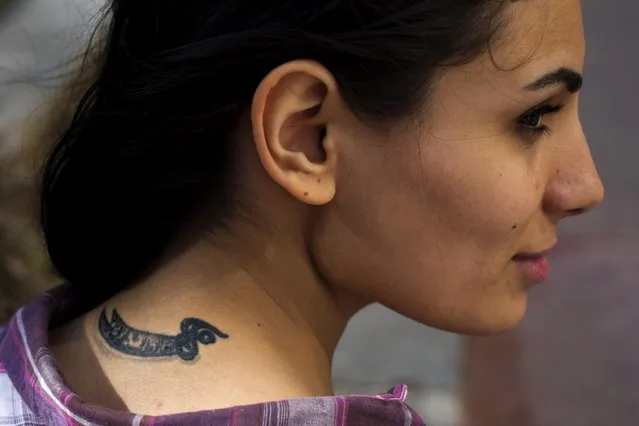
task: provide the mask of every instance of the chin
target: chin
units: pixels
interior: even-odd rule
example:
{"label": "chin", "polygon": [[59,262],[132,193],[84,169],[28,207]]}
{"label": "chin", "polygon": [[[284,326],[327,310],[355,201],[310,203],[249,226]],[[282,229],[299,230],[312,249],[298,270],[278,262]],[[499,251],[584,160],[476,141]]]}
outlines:
{"label": "chin", "polygon": [[477,336],[488,336],[497,335],[508,331],[516,327],[521,323],[525,316],[526,310],[526,303],[520,304],[522,305],[509,307],[510,309],[495,310],[489,313],[487,312],[482,315],[478,315],[474,321],[462,325],[457,333],[461,334]]}
{"label": "chin", "polygon": [[504,333],[516,327],[521,323],[523,316],[516,318],[500,318],[500,321],[487,322],[483,324],[477,324],[463,328],[461,328],[457,331],[455,333],[471,336],[492,336]]}
{"label": "chin", "polygon": [[476,306],[472,312],[459,312],[459,316],[453,317],[428,318],[414,319],[424,324],[445,331],[463,335],[476,336],[491,336],[500,334],[508,331],[519,325],[525,316],[527,305],[526,300],[511,303],[507,305],[493,306],[478,310]]}

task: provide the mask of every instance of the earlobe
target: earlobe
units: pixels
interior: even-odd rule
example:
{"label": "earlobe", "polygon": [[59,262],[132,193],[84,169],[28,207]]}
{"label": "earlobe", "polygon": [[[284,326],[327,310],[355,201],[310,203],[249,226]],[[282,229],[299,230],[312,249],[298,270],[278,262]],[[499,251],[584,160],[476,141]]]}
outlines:
{"label": "earlobe", "polygon": [[262,82],[256,91],[253,101],[251,115],[254,142],[262,164],[269,176],[294,197],[309,205],[322,205],[331,201],[335,194],[335,167],[337,163],[335,144],[331,140],[330,128],[333,117],[332,105],[334,97],[338,96],[337,86],[331,74],[320,63],[299,60],[287,63],[272,71]]}

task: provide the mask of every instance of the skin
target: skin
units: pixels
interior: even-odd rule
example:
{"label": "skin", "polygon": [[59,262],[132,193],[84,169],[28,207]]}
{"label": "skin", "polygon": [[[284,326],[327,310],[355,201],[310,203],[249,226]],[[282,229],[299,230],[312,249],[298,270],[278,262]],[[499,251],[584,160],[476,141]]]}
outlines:
{"label": "skin", "polygon": [[[410,120],[381,128],[361,122],[345,103],[331,74],[317,62],[297,61],[281,65],[263,80],[237,139],[237,177],[241,193],[249,201],[241,217],[229,222],[227,231],[204,236],[141,283],[52,334],[52,349],[70,386],[88,401],[134,412],[160,414],[207,409],[279,399],[332,394],[330,361],[349,318],[374,300],[417,321],[454,332],[480,334],[500,332],[517,324],[524,314],[531,282],[513,260],[517,254],[543,251],[555,245],[559,220],[587,211],[601,202],[604,193],[578,119],[578,97],[560,83],[536,92],[524,88],[545,74],[563,67],[582,72],[585,52],[580,2],[576,0],[546,0],[511,4],[509,26],[491,51],[471,63],[441,71],[422,113]],[[201,347],[197,363],[155,362],[123,356],[106,345],[96,330],[101,309],[116,310],[129,325],[138,329],[175,335],[185,317],[201,318],[229,335],[229,339]],[[564,109],[541,120],[550,130],[542,136],[516,126],[517,119],[527,110],[546,100]]]}

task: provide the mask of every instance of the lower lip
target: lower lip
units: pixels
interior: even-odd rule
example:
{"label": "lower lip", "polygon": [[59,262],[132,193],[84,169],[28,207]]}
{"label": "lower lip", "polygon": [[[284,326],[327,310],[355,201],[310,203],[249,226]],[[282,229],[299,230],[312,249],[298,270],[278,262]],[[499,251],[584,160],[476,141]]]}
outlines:
{"label": "lower lip", "polygon": [[516,258],[514,260],[526,277],[535,283],[542,283],[548,279],[550,270],[550,265],[547,257],[531,258]]}

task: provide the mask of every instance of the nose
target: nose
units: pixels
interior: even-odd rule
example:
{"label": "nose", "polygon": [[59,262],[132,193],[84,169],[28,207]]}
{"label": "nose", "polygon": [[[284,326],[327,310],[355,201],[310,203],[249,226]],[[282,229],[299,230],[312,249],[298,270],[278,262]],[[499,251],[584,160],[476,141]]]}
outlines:
{"label": "nose", "polygon": [[585,137],[581,130],[579,139],[573,141],[572,148],[563,152],[560,159],[556,162],[544,196],[543,206],[547,214],[561,218],[579,215],[590,211],[602,202],[604,197],[604,187],[597,170]]}

